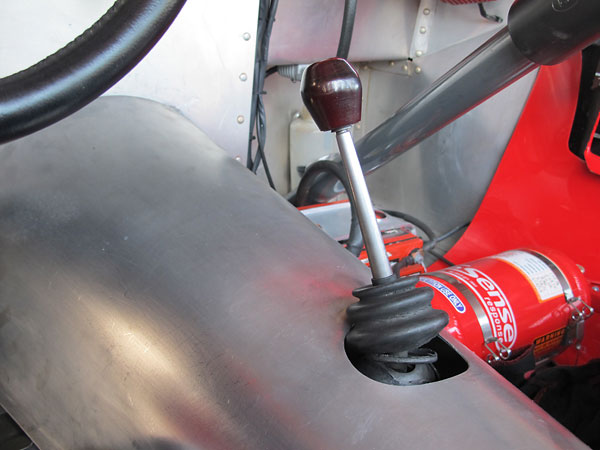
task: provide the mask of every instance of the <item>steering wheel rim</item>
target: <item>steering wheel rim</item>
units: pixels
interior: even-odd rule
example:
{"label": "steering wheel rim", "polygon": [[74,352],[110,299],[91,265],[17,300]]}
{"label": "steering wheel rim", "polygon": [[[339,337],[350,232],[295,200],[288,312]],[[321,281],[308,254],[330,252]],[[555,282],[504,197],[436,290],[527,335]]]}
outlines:
{"label": "steering wheel rim", "polygon": [[0,144],[25,136],[57,122],[80,109],[98,97],[119,81],[124,76],[148,53],[169,27],[185,4],[185,0],[117,0],[109,10],[92,26],[66,46],[29,68],[0,79]]}

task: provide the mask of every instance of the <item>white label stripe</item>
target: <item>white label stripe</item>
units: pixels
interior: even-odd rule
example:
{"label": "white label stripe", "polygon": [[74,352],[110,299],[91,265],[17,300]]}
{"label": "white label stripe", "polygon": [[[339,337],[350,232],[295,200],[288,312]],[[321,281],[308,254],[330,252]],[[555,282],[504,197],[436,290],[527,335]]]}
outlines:
{"label": "white label stripe", "polygon": [[466,312],[466,306],[462,301],[452,290],[442,283],[434,279],[427,277],[420,276],[420,281],[424,283],[437,290],[441,294],[445,297],[458,313],[463,314]]}
{"label": "white label stripe", "polygon": [[532,254],[527,252],[517,250],[503,253],[492,258],[494,258],[508,264],[520,273],[530,283],[540,302],[546,301],[565,295],[560,281],[551,268],[543,260]]}

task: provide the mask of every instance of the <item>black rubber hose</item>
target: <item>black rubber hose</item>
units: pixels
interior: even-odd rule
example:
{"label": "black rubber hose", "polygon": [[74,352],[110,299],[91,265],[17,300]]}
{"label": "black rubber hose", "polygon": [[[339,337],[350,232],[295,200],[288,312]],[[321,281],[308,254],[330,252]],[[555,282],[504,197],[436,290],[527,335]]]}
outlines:
{"label": "black rubber hose", "polygon": [[[340,163],[328,160],[322,160],[311,164],[307,169],[301,180],[296,192],[295,202],[295,206],[307,206],[308,202],[310,188],[313,184],[315,178],[324,173],[330,174],[337,178],[341,182],[345,190],[349,194],[351,191],[350,185],[345,172]],[[346,247],[353,255],[358,256],[362,250],[363,246],[363,241],[356,210],[350,195],[349,195],[351,210],[351,225],[348,239],[346,243]]]}
{"label": "black rubber hose", "polygon": [[336,55],[337,57],[346,59],[348,58],[353,31],[357,6],[357,0],[345,0],[343,19],[340,38]]}
{"label": "black rubber hose", "polygon": [[92,27],[62,49],[28,69],[0,79],[0,143],[4,143],[39,130],[68,116],[94,100],[116,83],[143,58],[163,35],[184,5],[185,0],[118,0]]}

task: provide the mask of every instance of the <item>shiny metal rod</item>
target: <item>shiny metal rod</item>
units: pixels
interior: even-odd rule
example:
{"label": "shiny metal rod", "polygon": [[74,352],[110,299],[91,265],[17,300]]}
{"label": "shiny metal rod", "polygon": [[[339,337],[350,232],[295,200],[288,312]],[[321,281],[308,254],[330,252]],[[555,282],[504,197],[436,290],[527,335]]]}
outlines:
{"label": "shiny metal rod", "polygon": [[341,157],[351,188],[350,194],[353,198],[371,269],[374,280],[384,279],[393,275],[384,244],[377,222],[366,183],[349,128],[336,130],[336,137]]}

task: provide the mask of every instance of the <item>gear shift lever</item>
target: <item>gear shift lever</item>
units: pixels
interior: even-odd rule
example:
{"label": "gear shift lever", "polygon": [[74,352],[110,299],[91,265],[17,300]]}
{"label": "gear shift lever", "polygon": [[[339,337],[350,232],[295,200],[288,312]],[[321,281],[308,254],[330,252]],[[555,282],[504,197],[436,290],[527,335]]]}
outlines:
{"label": "gear shift lever", "polygon": [[339,149],[352,191],[348,195],[352,195],[369,260],[374,284],[383,284],[394,280],[393,273],[386,252],[365,180],[350,132],[350,127],[361,120],[362,88],[358,75],[346,60],[339,58],[334,58],[311,65],[307,68],[302,79],[301,95],[306,106],[321,131],[335,131]]}
{"label": "gear shift lever", "polygon": [[346,337],[346,347],[349,358],[362,373],[384,383],[406,385],[430,382],[437,378],[437,372],[433,364],[438,360],[435,351],[420,347],[432,340],[448,322],[447,313],[431,308],[432,290],[428,287],[415,287],[419,277],[397,278],[392,271],[377,222],[365,180],[350,132],[350,127],[361,119],[362,88],[358,75],[346,60],[334,58],[310,65],[306,70],[302,80],[301,93],[304,103],[321,131],[335,131],[343,164],[347,174],[352,192],[348,193],[355,205],[372,272],[372,285],[355,289],[353,295],[361,300],[347,308],[347,318],[351,328]]}

